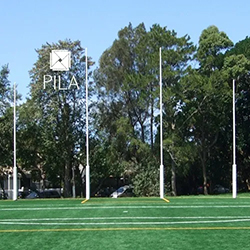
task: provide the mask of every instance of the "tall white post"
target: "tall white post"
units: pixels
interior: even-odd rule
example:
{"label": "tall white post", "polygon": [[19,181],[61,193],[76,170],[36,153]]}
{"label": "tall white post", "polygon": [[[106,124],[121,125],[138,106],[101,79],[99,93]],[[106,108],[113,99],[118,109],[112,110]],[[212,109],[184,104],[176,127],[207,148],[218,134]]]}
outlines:
{"label": "tall white post", "polygon": [[13,124],[14,128],[13,135],[13,144],[14,148],[13,149],[14,153],[13,168],[13,200],[17,200],[17,174],[16,157],[16,83],[14,83],[14,101],[13,118]]}
{"label": "tall white post", "polygon": [[236,132],[235,115],[235,79],[233,79],[233,157],[232,174],[232,189],[233,187],[232,193],[232,197],[235,198],[237,197],[237,174],[236,157]]}
{"label": "tall white post", "polygon": [[90,199],[90,174],[89,157],[89,139],[88,122],[88,86],[88,63],[87,52],[87,48],[85,48],[85,73],[86,97],[86,200]]}
{"label": "tall white post", "polygon": [[161,52],[161,48],[160,46],[159,53],[159,67],[160,75],[159,79],[160,91],[160,198],[163,199],[164,197],[164,173],[163,156],[163,136],[162,119],[162,63]]}

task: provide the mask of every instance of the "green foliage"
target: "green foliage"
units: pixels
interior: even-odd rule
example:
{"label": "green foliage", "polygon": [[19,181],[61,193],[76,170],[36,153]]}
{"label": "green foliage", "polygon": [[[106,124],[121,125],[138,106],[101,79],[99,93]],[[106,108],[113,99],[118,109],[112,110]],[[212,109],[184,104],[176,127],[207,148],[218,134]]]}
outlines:
{"label": "green foliage", "polygon": [[[100,59],[99,67],[93,72],[94,83],[90,82],[90,96],[94,95],[91,105],[90,144],[91,190],[95,191],[111,176],[128,180],[134,187],[137,196],[150,196],[159,195],[159,161],[160,136],[159,117],[159,48],[162,48],[163,119],[163,137],[165,176],[166,186],[173,195],[181,193],[194,193],[197,187],[203,185],[205,193],[209,182],[211,192],[215,183],[230,187],[231,179],[230,175],[232,143],[232,79],[236,79],[237,145],[239,165],[238,178],[246,187],[249,182],[249,148],[250,142],[248,137],[250,102],[249,104],[250,41],[248,37],[234,45],[227,35],[215,26],[211,26],[201,32],[198,47],[194,46],[188,35],[179,37],[176,32],[156,24],[147,31],[143,22],[134,28],[131,23],[120,30],[111,47],[104,51]],[[80,164],[85,165],[85,86],[83,86],[85,75],[85,60],[84,51],[79,41],[64,40],[53,44],[46,44],[37,50],[38,58],[31,71],[30,99],[18,107],[17,139],[18,145],[18,163],[25,169],[31,171],[34,180],[47,179],[58,186],[62,179],[66,197],[71,195],[72,169]],[[12,95],[8,79],[9,69],[5,65],[0,72],[0,165],[12,165],[12,118],[13,113],[10,102]],[[49,66],[49,55],[52,49],[69,49],[72,54],[72,66],[70,71],[61,73],[52,71]],[[54,89],[53,84],[43,87],[43,75],[61,76],[62,87],[67,87],[73,75],[79,84],[80,89],[74,88],[63,91]],[[81,174],[76,167],[76,180],[83,193]],[[94,63],[88,57],[88,63],[91,67]],[[199,67],[191,67],[198,61]]]}
{"label": "green foliage", "polygon": [[202,172],[204,192],[207,194],[207,184],[208,182],[212,183],[213,173],[212,155],[214,151],[213,149],[218,143],[218,138],[221,136],[225,136],[224,132],[228,122],[228,108],[231,101],[231,95],[228,83],[229,78],[232,71],[229,67],[232,63],[230,58],[225,57],[225,53],[233,44],[224,32],[220,32],[216,26],[210,26],[202,32],[200,38],[196,56],[200,64],[200,69],[191,69],[183,79],[183,83],[185,87],[185,93],[183,109],[182,109],[185,122],[186,133],[185,133],[187,140],[195,142],[193,145],[196,149],[197,155],[199,158]]}
{"label": "green foliage", "polygon": [[[147,195],[155,193],[156,188],[155,178],[153,174],[159,164],[153,156],[154,152],[155,136],[154,132],[155,120],[155,114],[158,108],[158,101],[159,91],[158,87],[159,71],[159,47],[162,47],[163,69],[164,99],[164,112],[166,112],[171,123],[175,122],[173,117],[176,111],[176,107],[180,100],[180,90],[179,81],[185,71],[195,49],[188,36],[181,37],[177,37],[177,33],[159,25],[153,25],[147,33],[143,23],[134,28],[130,24],[118,33],[118,38],[109,49],[104,52],[100,60],[100,66],[95,73],[95,80],[99,99],[97,104],[99,111],[96,117],[98,130],[108,121],[109,125],[104,128],[105,132],[105,136],[109,138],[111,151],[109,157],[113,163],[116,162],[116,166],[123,166],[122,162],[129,162],[124,165],[131,165],[135,164],[133,172],[137,174],[134,180],[138,185],[136,188],[138,194],[147,190],[144,179],[143,168],[152,178],[154,185],[148,180],[152,189],[151,191],[146,191]],[[149,143],[151,150],[146,149],[147,155],[141,153],[143,148],[147,148]],[[154,159],[153,162],[143,159],[148,157]],[[141,172],[137,171],[141,168]]]}
{"label": "green foliage", "polygon": [[159,164],[155,161],[150,161],[152,162],[144,162],[146,163],[136,165],[135,170],[135,177],[132,179],[134,187],[134,191],[135,195],[140,197],[143,196],[159,196],[159,186],[160,188],[159,179],[159,166],[156,165]]}
{"label": "green foliage", "polygon": [[202,33],[199,40],[199,46],[197,50],[197,58],[200,63],[201,69],[204,73],[208,73],[216,69],[221,69],[221,68],[223,64],[223,53],[226,49],[227,50],[233,46],[233,43],[224,32],[220,32],[218,28],[215,26],[211,26],[201,32]]}
{"label": "green foliage", "polygon": [[[74,42],[67,40],[61,41],[55,44],[47,44],[42,46],[42,48],[37,50],[38,55],[38,59],[30,73],[31,77],[31,100],[29,103],[31,107],[28,106],[27,112],[35,110],[32,121],[26,119],[26,129],[37,128],[32,132],[36,132],[39,139],[39,144],[35,143],[32,148],[36,148],[36,152],[34,162],[36,167],[40,169],[41,174],[46,176],[43,178],[58,180],[58,176],[64,179],[64,196],[70,196],[71,190],[71,178],[72,168],[79,165],[81,151],[85,152],[84,143],[85,145],[84,135],[85,119],[84,121],[85,106],[83,103],[83,99],[85,87],[83,86],[85,73],[85,61],[84,50],[81,46],[79,41]],[[67,72],[60,73],[51,71],[49,67],[49,56],[52,49],[66,49],[70,51],[72,56],[72,68]],[[63,91],[54,89],[52,84],[44,89],[43,83],[44,75],[50,75],[58,77],[60,74],[62,87],[68,86],[71,80],[73,75],[78,83],[79,89],[75,87]],[[89,57],[89,66],[93,65]],[[33,149],[29,146],[28,150]]]}
{"label": "green foliage", "polygon": [[11,98],[13,95],[12,91],[10,87],[10,83],[8,79],[9,75],[9,70],[8,65],[4,65],[6,66],[3,66],[0,72],[0,139],[1,137],[0,144],[0,167],[3,166],[11,166],[13,162],[13,110],[11,107]]}
{"label": "green foliage", "polygon": [[227,56],[234,55],[243,55],[248,59],[250,59],[250,38],[247,36],[244,40],[237,42],[232,49],[229,50],[226,54]]}
{"label": "green foliage", "polygon": [[[249,147],[250,143],[248,134],[249,126],[250,126],[249,119],[250,97],[249,93],[250,93],[249,89],[250,83],[249,79],[250,65],[250,46],[250,40],[247,36],[244,40],[238,42],[231,50],[227,52],[225,60],[224,68],[225,76],[228,77],[228,82],[232,87],[232,79],[234,78],[236,82],[236,117],[237,139],[237,154],[238,176],[238,186],[240,190],[249,190],[249,178],[250,180],[249,171],[249,155],[250,149]],[[232,125],[231,118],[228,119]],[[232,114],[230,113],[230,114],[232,118]]]}
{"label": "green foliage", "polygon": [[239,77],[243,77],[248,74],[248,73],[250,69],[250,60],[246,58],[244,54],[239,54],[241,55],[232,55],[225,58],[224,65],[223,64],[224,74],[226,79],[239,79]]}
{"label": "green foliage", "polygon": [[0,139],[1,137],[0,144],[0,167],[3,166],[4,166],[8,167],[13,165],[13,109],[11,108],[7,108],[4,115],[1,117],[0,118]]}
{"label": "green foliage", "polygon": [[1,117],[9,106],[10,108],[11,94],[10,83],[8,79],[9,74],[10,72],[8,66],[9,65],[4,65],[0,71],[0,115]]}

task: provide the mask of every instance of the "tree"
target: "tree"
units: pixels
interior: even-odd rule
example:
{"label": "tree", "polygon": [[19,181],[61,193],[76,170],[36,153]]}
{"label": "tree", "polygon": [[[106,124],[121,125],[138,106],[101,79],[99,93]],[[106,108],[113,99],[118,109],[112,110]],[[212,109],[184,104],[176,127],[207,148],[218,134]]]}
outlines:
{"label": "tree", "polygon": [[9,73],[8,65],[4,65],[1,70],[0,73],[0,139],[1,137],[0,144],[0,186],[3,191],[3,197],[5,197],[4,182],[3,182],[6,173],[3,171],[2,167],[8,167],[12,165],[13,161],[12,162],[13,157],[12,154],[13,150],[12,137],[13,139],[12,133],[13,135],[13,114],[12,109],[10,104],[11,98],[12,93],[11,92],[10,83],[8,79]]}
{"label": "tree", "polygon": [[[73,42],[69,40],[65,40],[54,44],[49,44],[43,45],[41,49],[37,49],[38,59],[30,73],[31,79],[31,99],[30,104],[34,106],[35,111],[33,118],[36,124],[32,124],[37,127],[41,142],[40,151],[35,154],[39,157],[39,166],[46,178],[50,179],[63,178],[64,186],[64,196],[68,198],[71,194],[71,180],[72,168],[79,165],[79,155],[84,152],[85,138],[84,131],[85,121],[84,117],[85,111],[84,99],[85,93],[84,81],[85,71],[85,61],[84,50],[81,46],[79,41]],[[49,67],[49,58],[51,50],[58,49],[68,49],[71,53],[71,67],[69,71],[61,72],[53,72]],[[53,88],[53,82],[50,87],[44,85],[45,75],[51,75],[53,80],[56,80],[58,85],[61,80],[61,88],[67,88],[63,90]],[[93,65],[89,57],[89,66]]]}
{"label": "tree", "polygon": [[[130,163],[135,151],[139,146],[135,145],[139,137],[142,142],[148,141],[147,126],[147,122],[149,111],[149,99],[147,90],[149,84],[145,75],[145,63],[138,58],[143,56],[139,52],[144,48],[139,48],[139,45],[146,35],[146,30],[144,24],[140,24],[134,29],[131,24],[118,32],[118,39],[114,41],[113,46],[104,52],[100,59],[100,66],[95,72],[95,80],[98,99],[95,119],[96,123],[97,135],[105,146],[106,150],[106,162],[108,162],[110,173],[115,176],[119,176],[123,174]],[[133,140],[135,143],[131,143]]]}
{"label": "tree", "polygon": [[95,79],[98,90],[98,95],[101,96],[105,103],[116,102],[120,103],[122,109],[128,118],[136,133],[140,134],[142,142],[146,140],[145,122],[148,116],[148,105],[146,91],[145,81],[143,76],[144,68],[141,62],[138,62],[138,45],[145,35],[146,31],[143,23],[134,29],[130,23],[129,26],[118,32],[119,39],[115,40],[111,48],[105,51],[100,59],[100,66],[95,75]]}
{"label": "tree", "polygon": [[2,116],[6,110],[6,109],[10,107],[11,95],[10,83],[8,79],[9,74],[10,72],[8,66],[9,65],[4,65],[1,70],[0,73],[0,116]]}
{"label": "tree", "polygon": [[220,134],[224,132],[222,130],[227,114],[227,105],[230,101],[230,90],[227,82],[223,77],[222,70],[224,62],[225,53],[233,44],[224,32],[220,32],[216,26],[210,26],[202,32],[199,41],[196,57],[200,64],[199,69],[192,69],[185,78],[186,84],[186,102],[183,108],[184,113],[186,113],[186,118],[190,117],[188,131],[190,140],[194,141],[197,148],[202,168],[204,194],[208,194],[207,188],[209,183],[207,174],[210,173],[211,169],[209,162],[212,149],[216,143]]}
{"label": "tree", "polygon": [[[176,181],[177,169],[184,160],[185,158],[185,153],[181,154],[180,152],[185,152],[185,144],[180,143],[181,139],[180,127],[182,126],[179,116],[183,102],[182,92],[186,90],[182,87],[181,79],[186,73],[188,65],[192,58],[195,48],[188,35],[181,37],[177,37],[177,32],[168,30],[166,27],[161,28],[159,25],[154,25],[150,30],[149,34],[151,49],[154,53],[154,65],[150,64],[150,67],[154,69],[155,74],[159,75],[158,65],[159,59],[158,52],[160,46],[162,49],[162,67],[163,75],[162,73],[163,91],[163,106],[164,120],[163,124],[164,134],[164,148],[167,153],[165,160],[164,165],[167,166],[171,163],[171,171],[169,176],[171,176],[171,191],[172,195],[177,195],[177,186]],[[157,101],[159,94],[157,90]]]}
{"label": "tree", "polygon": [[200,64],[200,71],[204,74],[209,75],[213,71],[219,69],[221,69],[223,65],[224,53],[233,46],[233,43],[223,31],[220,32],[218,28],[215,26],[209,26],[207,29],[203,30],[201,35],[199,39],[199,48],[198,46],[196,57]]}
{"label": "tree", "polygon": [[[143,23],[134,28],[130,24],[118,33],[118,38],[109,49],[104,52],[100,60],[100,66],[95,73],[95,80],[97,88],[98,100],[97,106],[99,115],[97,119],[99,125],[105,126],[105,135],[111,138],[112,145],[118,145],[117,141],[117,131],[126,128],[122,133],[128,135],[125,140],[119,140],[119,145],[123,145],[115,152],[121,152],[119,162],[129,162],[134,166],[135,162],[131,159],[136,158],[136,164],[142,165],[143,158],[137,159],[136,153],[142,146],[141,142],[146,144],[150,144],[151,150],[150,156],[154,154],[155,126],[155,113],[158,108],[159,84],[159,48],[162,47],[164,60],[163,65],[164,69],[163,73],[164,83],[164,111],[167,115],[167,118],[173,123],[172,117],[178,105],[179,99],[179,81],[185,70],[193,52],[194,48],[188,36],[178,38],[176,32],[154,24],[148,33]],[[145,166],[153,166],[157,169],[159,164],[144,162]],[[117,127],[121,122],[127,125]]]}
{"label": "tree", "polygon": [[32,188],[29,181],[24,173],[28,171],[31,173],[31,177],[33,181],[38,181],[43,180],[43,187],[45,187],[44,163],[43,148],[44,143],[42,139],[42,128],[38,122],[40,113],[31,99],[29,99],[18,107],[17,132],[17,154],[19,166],[19,171],[22,175],[22,184],[24,188]]}
{"label": "tree", "polygon": [[[250,38],[246,37],[245,39],[236,43],[234,47],[226,53],[225,63],[223,68],[225,77],[228,81],[230,87],[234,78],[236,81],[236,117],[237,139],[237,156],[238,188],[241,190],[245,190],[250,189],[249,162],[249,154],[250,150],[249,145],[249,139],[248,132],[250,123],[249,122],[249,109],[250,105],[249,100],[250,95],[249,91],[250,57]],[[232,112],[229,112],[229,116],[228,120],[230,125],[232,124]],[[232,126],[230,126],[230,136],[232,133]]]}
{"label": "tree", "polygon": [[11,100],[12,94],[9,81],[8,78],[10,72],[8,66],[9,65],[4,65],[1,70],[0,73],[0,135],[1,139],[0,144],[0,166],[11,166],[13,157],[12,156],[13,147],[12,143],[13,125],[13,114],[11,106]]}

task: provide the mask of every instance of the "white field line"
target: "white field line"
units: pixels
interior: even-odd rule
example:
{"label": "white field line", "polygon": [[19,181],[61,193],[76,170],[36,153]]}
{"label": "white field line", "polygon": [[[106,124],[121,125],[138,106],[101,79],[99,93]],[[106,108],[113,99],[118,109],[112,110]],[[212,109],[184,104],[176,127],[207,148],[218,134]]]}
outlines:
{"label": "white field line", "polygon": [[68,207],[56,207],[58,206],[50,207],[25,207],[19,208],[21,207],[11,208],[0,208],[0,211],[22,211],[49,210],[79,210],[108,209],[113,209],[111,210],[120,209],[180,209],[185,208],[190,209],[188,208],[196,209],[203,208],[207,209],[216,208],[250,208],[250,205],[216,205],[212,206],[200,205],[180,206],[176,205],[176,206],[167,205],[164,205],[160,206],[100,206],[102,207],[88,206]]}
{"label": "white field line", "polygon": [[[158,201],[157,203],[158,205],[153,206],[151,201],[151,205],[146,206],[144,205],[140,206],[139,203],[133,202],[137,205],[130,205],[126,206],[127,207],[148,207],[150,208],[159,207],[159,208],[168,206],[169,207],[181,207],[179,208],[188,207],[212,207],[209,205],[216,206],[249,206],[250,208],[250,202],[242,202],[238,205],[226,203],[216,202],[212,202],[206,203],[206,205],[203,204],[205,203],[195,203],[195,205],[185,205],[188,203],[179,203],[175,205],[168,205],[164,203],[163,202],[160,206]],[[118,207],[125,207],[125,206],[117,206],[116,207],[117,203],[111,206],[109,204],[111,203],[102,202],[102,204],[90,204],[86,203],[83,205],[78,206],[80,205],[79,204],[75,205],[59,204],[54,205],[54,207],[59,208],[61,207],[62,209],[71,208],[82,208],[82,206],[91,208],[95,207],[96,209],[100,207],[100,208],[107,207],[117,208]],[[5,204],[7,205],[0,205],[0,210],[4,209],[13,208],[13,206],[9,204]],[[39,208],[51,208],[51,205],[45,204],[47,205],[39,204]],[[30,209],[31,207],[27,205],[22,206],[18,207],[17,206],[14,208],[21,208]]]}
{"label": "white field line", "polygon": [[[210,205],[217,206],[238,206],[233,204],[231,205],[227,202],[206,202],[206,207],[207,205],[210,206]],[[167,206],[169,207],[172,206],[183,206],[181,207],[190,206],[198,206],[200,207],[205,206],[204,203],[200,202],[201,203],[195,202],[195,205],[186,205],[187,203],[178,202],[178,203],[179,204]],[[107,202],[103,202],[100,204],[91,204],[85,203],[84,206],[87,207],[105,207],[106,205],[110,206],[108,200]],[[74,207],[79,208],[79,204],[75,205],[75,206],[64,204],[56,204],[55,207],[63,207],[63,208],[67,207],[72,208]],[[13,206],[10,204],[6,204],[4,205],[0,205],[0,209],[12,208]],[[39,204],[39,207],[44,208],[49,208],[52,206],[47,204],[46,205],[40,204]],[[240,206],[249,205],[250,207],[250,201],[248,202],[240,202]],[[133,202],[134,204],[138,204],[137,205],[128,205],[131,207],[138,207],[138,205],[139,203],[143,203],[142,202]],[[161,204],[163,205],[158,205],[158,207],[164,207],[167,205],[165,204]],[[30,208],[30,206],[25,205],[21,207],[24,208]],[[111,207],[119,207],[121,206],[116,206],[118,202]],[[150,205],[146,207],[152,207],[154,206]],[[155,203],[159,204],[160,202],[158,201]],[[151,204],[154,202],[150,202]]]}
{"label": "white field line", "polygon": [[158,220],[181,219],[192,219],[190,220],[197,219],[250,219],[250,216],[199,216],[179,217],[158,217],[154,216],[156,217],[96,217],[76,218],[28,218],[4,219],[0,219],[0,222],[8,222],[37,221],[74,221],[103,220]]}
{"label": "white field line", "polygon": [[37,222],[6,222],[0,222],[0,224],[5,225],[41,225],[45,226],[47,225],[51,226],[52,225],[56,226],[67,225],[78,225],[76,226],[82,225],[86,226],[87,225],[167,225],[186,224],[206,224],[223,223],[242,222],[250,221],[250,219],[233,219],[231,220],[222,220],[194,221],[179,221],[159,222],[91,222],[87,223],[81,222],[71,222],[67,223],[63,222],[59,222],[55,223],[51,222],[52,223],[44,222],[41,223]]}
{"label": "white field line", "polygon": [[[214,202],[206,202],[206,205],[229,205],[229,203],[228,202],[220,201],[216,201]],[[90,207],[94,205],[95,207],[102,206],[105,204],[110,204],[109,201],[103,201],[102,203],[101,201],[99,205],[98,203],[94,204],[93,203],[91,204],[85,203],[84,206],[90,206]],[[59,203],[58,203],[54,206],[59,207],[78,207],[80,206],[76,204],[75,206],[73,205],[68,206],[67,204]],[[12,206],[9,202],[9,204],[0,205],[0,209],[3,208],[12,207]],[[243,201],[241,200],[240,204],[243,205],[250,205],[250,201]],[[204,202],[195,202],[196,206],[203,206],[204,204]],[[182,205],[184,206],[188,203],[181,202],[177,202],[179,203],[175,205],[177,206]],[[39,204],[40,207],[50,207],[50,205],[48,204]],[[135,200],[134,204],[138,204],[143,202],[142,201],[138,201],[137,203]],[[157,201],[155,202],[159,204],[160,201]],[[114,206],[119,203],[118,201]],[[152,204],[153,202],[151,201],[150,203]],[[120,202],[123,203],[124,203],[124,201]],[[164,206],[165,206],[165,204],[161,205]],[[28,208],[27,204],[26,207]],[[250,197],[248,198],[249,200],[250,198]],[[147,203],[147,202],[148,201],[144,202]],[[232,198],[227,198],[230,199]]]}

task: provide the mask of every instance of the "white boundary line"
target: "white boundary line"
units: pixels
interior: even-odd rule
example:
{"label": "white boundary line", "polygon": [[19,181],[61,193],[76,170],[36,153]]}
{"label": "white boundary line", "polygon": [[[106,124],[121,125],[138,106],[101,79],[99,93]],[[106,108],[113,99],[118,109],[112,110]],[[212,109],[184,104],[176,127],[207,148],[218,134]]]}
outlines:
{"label": "white boundary line", "polygon": [[53,225],[57,226],[62,225],[108,225],[167,225],[186,224],[208,224],[213,223],[211,224],[218,223],[228,223],[243,222],[250,221],[250,219],[236,219],[232,220],[222,220],[202,221],[178,221],[172,222],[174,221],[166,222],[91,222],[87,223],[83,222],[79,222],[71,223],[73,222],[66,223],[62,222],[57,223],[51,222],[53,223],[41,222],[43,223],[35,222],[15,222],[17,221],[9,222],[11,221],[0,222],[0,224],[5,225]]}
{"label": "white boundary line", "polygon": [[166,220],[171,219],[250,219],[250,216],[197,216],[179,217],[175,217],[171,216],[173,217],[96,217],[76,218],[28,218],[22,219],[24,218],[17,219],[19,218],[13,219],[0,219],[0,222],[13,222],[18,221],[16,222],[29,221],[71,221],[78,220],[76,221],[93,220],[139,220],[137,219],[144,220],[149,220],[162,219]]}
{"label": "white boundary line", "polygon": [[193,208],[197,209],[202,208],[208,209],[215,208],[250,208],[250,205],[222,205],[208,206],[202,205],[194,206],[196,205],[186,206],[180,206],[176,205],[176,206],[163,205],[161,206],[104,206],[100,207],[90,206],[68,207],[55,207],[57,206],[51,207],[39,207],[13,208],[0,208],[0,211],[29,211],[34,210],[32,211],[45,210],[84,210],[103,209],[113,209],[111,210],[118,209],[180,209],[185,208],[189,209]]}

